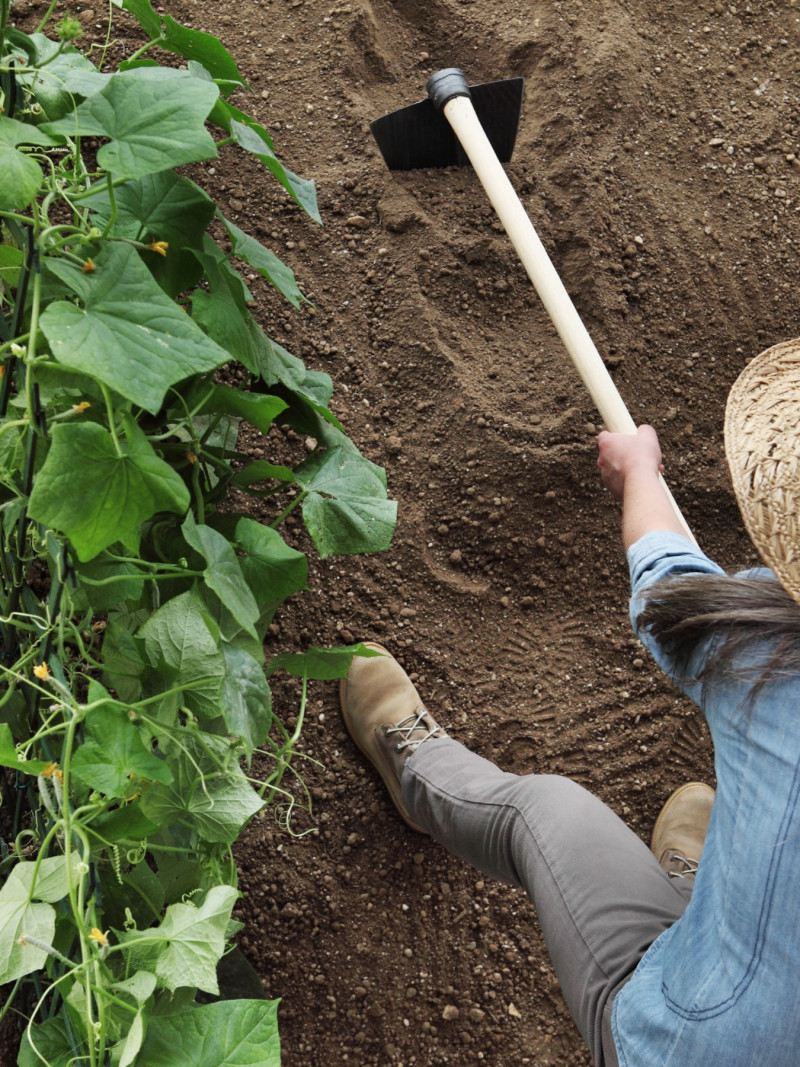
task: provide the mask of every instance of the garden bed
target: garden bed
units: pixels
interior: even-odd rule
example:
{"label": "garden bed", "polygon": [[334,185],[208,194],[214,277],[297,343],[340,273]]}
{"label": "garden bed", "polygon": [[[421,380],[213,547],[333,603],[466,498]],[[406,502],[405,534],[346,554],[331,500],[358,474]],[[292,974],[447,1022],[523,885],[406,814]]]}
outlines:
{"label": "garden bed", "polygon": [[[217,34],[254,90],[239,103],[269,128],[282,161],[316,183],[323,227],[310,220],[257,168],[229,150],[194,174],[238,224],[289,263],[312,305],[295,312],[259,277],[251,278],[255,314],[270,336],[335,381],[332,409],[366,457],[384,466],[400,514],[392,549],[381,555],[311,561],[308,594],[282,610],[268,639],[268,654],[377,638],[397,655],[452,736],[509,770],[566,773],[601,796],[646,839],[666,795],[684,780],[714,778],[708,733],[689,704],[668,687],[630,633],[616,505],[601,488],[595,465],[598,418],[471,170],[388,173],[368,131],[371,119],[423,97],[426,78],[441,66],[461,66],[472,83],[520,75],[527,79],[519,135],[509,174],[635,419],[652,423],[661,435],[668,481],[701,546],[726,567],[754,563],[728,483],[722,443],[723,404],[730,385],[751,356],[798,331],[798,17],[795,0],[754,4],[687,0],[507,0],[396,0],[219,0],[215,5],[172,0],[164,8],[183,24]],[[240,840],[242,949],[277,999],[285,1067],[403,1064],[577,1065],[590,1063],[558,990],[532,909],[521,892],[493,883],[401,824],[377,778],[342,731],[333,685],[314,682],[297,767],[311,792],[311,813],[295,807],[287,827],[270,808]],[[243,442],[252,456],[303,455],[303,437],[278,429]],[[275,688],[276,709],[296,708],[299,690],[288,680]],[[90,34],[99,11],[85,3],[72,6]],[[19,2],[20,19],[46,5]]]}

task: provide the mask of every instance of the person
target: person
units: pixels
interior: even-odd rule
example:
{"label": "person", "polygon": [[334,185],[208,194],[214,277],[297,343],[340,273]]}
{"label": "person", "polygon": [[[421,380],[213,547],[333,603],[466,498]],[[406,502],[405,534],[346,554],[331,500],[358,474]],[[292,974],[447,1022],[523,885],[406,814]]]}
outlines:
{"label": "person", "polygon": [[378,644],[374,658],[356,656],[339,692],[344,719],[355,742],[378,769],[405,821],[490,876],[525,889],[535,908],[565,999],[598,1067],[792,1067],[800,1057],[800,1003],[796,986],[800,955],[800,818],[800,437],[800,340],[772,347],[749,364],[733,387],[726,408],[726,454],[740,511],[751,538],[767,567],[729,577],[685,535],[660,481],[661,453],[656,432],[643,425],[635,435],[599,434],[599,465],[603,483],[622,503],[622,530],[632,581],[631,616],[635,631],[668,677],[699,705],[709,724],[715,751],[716,792],[703,783],[687,783],[670,796],[655,825],[651,849],[600,800],[564,776],[508,774],[446,735],[398,662]]}

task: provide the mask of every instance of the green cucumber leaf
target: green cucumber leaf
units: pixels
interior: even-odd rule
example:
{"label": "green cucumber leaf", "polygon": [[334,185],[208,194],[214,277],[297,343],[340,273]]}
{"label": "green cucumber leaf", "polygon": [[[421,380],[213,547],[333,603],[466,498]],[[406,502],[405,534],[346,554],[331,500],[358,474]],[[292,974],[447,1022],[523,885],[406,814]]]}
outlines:
{"label": "green cucumber leaf", "polygon": [[231,734],[240,736],[245,742],[249,754],[266,740],[272,721],[272,703],[271,692],[261,664],[245,650],[234,645],[223,643],[222,648],[226,671],[220,691],[220,705],[226,725]]}
{"label": "green cucumber leaf", "polygon": [[271,676],[279,670],[285,670],[299,678],[329,681],[347,676],[353,659],[356,655],[372,658],[384,654],[361,644],[344,647],[323,649],[311,647],[304,653],[282,653],[270,659],[267,665],[267,677]]}
{"label": "green cucumber leaf", "polygon": [[140,644],[131,632],[115,620],[110,620],[103,635],[103,681],[113,689],[121,700],[132,703],[136,702],[141,694],[141,679],[147,665],[143,657]]}
{"label": "green cucumber leaf", "polygon": [[234,1000],[193,1007],[189,1010],[151,1018],[141,1053],[142,1062],[149,1067],[218,1067],[223,1064],[239,1067],[280,1067],[281,1056],[277,1017],[278,1001],[248,1000]]}
{"label": "green cucumber leaf", "polygon": [[132,997],[135,1002],[140,1005],[144,1004],[154,992],[157,984],[156,976],[146,971],[138,971],[129,978],[114,984],[112,988],[116,991]]}
{"label": "green cucumber leaf", "polygon": [[[66,859],[60,855],[36,862],[22,861],[12,868],[0,892],[0,984],[11,982],[42,967],[48,955],[46,950],[30,943],[20,943],[20,938],[27,934],[47,944],[52,944],[55,931],[55,910],[50,905],[66,896],[69,890],[69,877]],[[72,853],[70,860],[73,880],[77,878],[78,853]]]}
{"label": "green cucumber leaf", "polygon": [[145,1032],[144,1013],[140,1008],[136,1013],[124,1037],[113,1046],[111,1051],[112,1061],[116,1067],[132,1067],[141,1048]]}
{"label": "green cucumber leaf", "polygon": [[209,337],[219,344],[254,373],[259,373],[259,354],[265,335],[248,310],[247,304],[252,302],[252,296],[241,277],[229,264],[224,253],[207,234],[203,249],[193,251],[206,275],[209,290],[195,289],[191,295],[193,318],[207,333]]}
{"label": "green cucumber leaf", "polygon": [[[43,859],[37,863],[32,861],[23,861],[17,864],[9,875],[1,893],[8,887],[13,897],[17,894],[17,890],[11,891],[10,886],[15,883],[31,899],[54,903],[60,901],[69,891],[69,875],[65,857],[61,855]],[[77,872],[80,861],[80,855],[76,851],[71,853],[70,864],[73,883],[77,880]]]}
{"label": "green cucumber leaf", "polygon": [[[221,78],[213,78],[206,68],[200,63],[190,59],[187,64],[187,68],[192,75],[202,80],[209,81],[213,81],[219,89],[221,97],[227,99],[235,89],[241,88],[243,83],[247,89],[251,88],[244,83],[237,80],[231,81]],[[209,121],[212,121],[212,115],[209,115]]]}
{"label": "green cucumber leaf", "polygon": [[[302,361],[269,337],[263,334],[263,342],[258,352],[258,363],[254,370],[259,373],[267,385],[281,384],[291,391],[308,400],[318,409],[327,405],[333,393],[333,381],[327,373],[308,370]],[[337,426],[339,425],[330,413],[320,412]]]}
{"label": "green cucumber leaf", "polygon": [[[115,929],[124,926],[127,918],[126,909],[130,910],[132,919],[136,929],[145,929],[162,918],[165,901],[164,889],[160,877],[151,868],[145,859],[124,872],[120,883],[112,866],[101,865],[99,869],[102,885],[104,924]],[[178,853],[180,861],[189,866],[188,857]],[[150,835],[159,841],[159,830]],[[132,971],[140,968],[128,967]],[[141,969],[148,970],[143,964]]]}
{"label": "green cucumber leaf", "polygon": [[225,664],[220,647],[218,627],[209,613],[197,586],[164,603],[140,629],[139,634],[144,640],[146,655],[155,670],[150,672],[152,682],[162,690],[172,687],[185,687],[179,699],[206,720],[214,720],[220,717],[220,688],[225,672]]}
{"label": "green cucumber leaf", "polygon": [[[174,777],[172,785],[152,784],[142,799],[142,807],[145,816],[160,825],[178,824],[208,842],[231,844],[244,826],[264,804],[236,763],[222,772],[188,729],[182,739],[183,750],[169,756],[169,761]],[[203,733],[206,746],[215,741],[227,752],[229,743]]]}
{"label": "green cucumber leaf", "polygon": [[[179,902],[169,906],[161,923],[145,931],[120,934],[120,940],[126,948],[136,948],[141,941],[146,953],[154,962],[153,972],[166,987],[173,991],[182,986],[193,986],[213,994],[219,993],[215,967],[224,950],[225,934],[233,906],[240,894],[232,886],[216,886],[208,891],[201,906]],[[144,1062],[149,1062],[149,1057],[145,1056]]]}
{"label": "green cucumber leaf", "polygon": [[44,146],[51,146],[60,143],[61,138],[53,138],[39,127],[4,116],[0,116],[0,144],[10,147],[16,147],[21,144]]}
{"label": "green cucumber leaf", "polygon": [[297,285],[294,272],[273,253],[255,239],[247,234],[217,212],[231,239],[233,253],[245,261],[271,283],[294,307],[299,308],[302,300],[306,300]]}
{"label": "green cucumber leaf", "polygon": [[[202,249],[206,229],[215,212],[215,203],[201,188],[187,178],[170,170],[126,182],[115,190],[117,213],[112,232],[115,236],[126,237],[147,244],[161,240],[168,244],[167,254],[163,256],[154,251],[140,251],[148,267],[162,288],[172,297],[194,286],[202,276],[202,267],[192,251]],[[103,229],[113,214],[104,182],[92,195],[84,198],[82,202],[90,207],[98,225]]]}
{"label": "green cucumber leaf", "polygon": [[187,72],[160,67],[143,67],[114,75],[101,90],[83,101],[74,112],[57,121],[42,125],[45,132],[71,137],[80,136],[108,137],[110,141],[99,148],[97,155],[98,166],[118,177],[137,178],[185,164],[218,157],[216,147],[204,124],[220,93],[213,82],[203,82]]}
{"label": "green cucumber leaf", "polygon": [[221,676],[224,670],[217,640],[210,630],[205,617],[205,607],[197,589],[193,588],[164,603],[140,629],[137,636],[143,639],[147,657],[154,667],[164,663],[185,679]]}
{"label": "green cucumber leaf", "polygon": [[160,825],[175,822],[197,834],[201,840],[213,843],[232,844],[251,817],[265,805],[242,775],[230,772],[221,777],[208,780],[204,789],[197,781],[197,772],[185,767],[184,772],[176,777],[176,782],[172,786],[154,785],[149,788],[142,804],[144,815]]}
{"label": "green cucumber leaf", "polygon": [[[298,204],[314,221],[321,222],[317,201],[316,190],[313,181],[299,177],[281,163],[262,136],[259,128],[253,123],[239,121],[231,115],[229,122],[230,133],[236,143],[255,156],[267,168]],[[222,102],[226,107],[231,108],[226,102]]]}
{"label": "green cucumber leaf", "polygon": [[163,41],[159,44],[166,49],[198,63],[216,80],[227,83],[232,90],[235,86],[245,86],[246,84],[233,58],[217,37],[207,33],[182,26],[169,15],[163,15]]}
{"label": "green cucumber leaf", "polygon": [[139,841],[151,836],[158,831],[159,827],[146,818],[142,812],[139,800],[125,803],[121,806],[109,812],[105,812],[98,816],[92,821],[90,832],[95,831],[104,838],[118,843],[125,841]]}
{"label": "green cucumber leaf", "polygon": [[[167,241],[170,247],[202,247],[204,232],[215,212],[214,202],[202,189],[189,179],[172,171],[165,171],[126,182],[115,189],[117,212],[114,228],[115,235],[146,241],[150,239]],[[90,196],[85,196],[82,203],[91,207],[101,221],[108,222],[112,213],[106,185],[102,182]]]}
{"label": "green cucumber leaf", "polygon": [[146,748],[140,731],[123,707],[114,703],[93,708],[86,721],[86,740],[79,746],[73,757],[72,770],[76,777],[90,787],[109,797],[126,798],[139,789],[141,784],[131,779],[144,779],[169,784],[173,778],[171,770],[165,761]]}
{"label": "green cucumber leaf", "polygon": [[257,460],[238,471],[231,477],[231,483],[240,488],[245,488],[258,483],[271,480],[275,480],[288,484],[294,484],[294,475],[292,470],[287,467],[274,465],[262,460]]}
{"label": "green cucumber leaf", "polygon": [[27,207],[35,198],[44,180],[42,169],[35,159],[5,144],[0,144],[0,171],[3,177],[0,183],[0,211],[15,211]]}
{"label": "green cucumber leaf", "polygon": [[283,166],[275,155],[272,139],[265,129],[254,120],[236,108],[227,101],[219,98],[209,116],[209,120],[225,129],[241,147],[257,157],[287,191],[299,206],[314,220],[321,223],[321,218],[318,207],[315,186],[312,181],[301,178]]}
{"label": "green cucumber leaf", "polygon": [[[133,601],[141,595],[145,583],[141,578],[142,570],[130,562],[120,562],[104,551],[93,559],[84,563],[78,563],[76,570],[81,581],[86,583],[80,601],[81,607],[91,606],[94,612],[104,610],[123,601]],[[110,578],[115,579],[104,585],[93,585],[92,582],[104,582]],[[118,544],[117,551],[122,547]]]}
{"label": "green cucumber leaf", "polygon": [[302,504],[304,522],[322,558],[335,554],[346,554],[383,551],[390,545],[396,520],[397,503],[387,499],[385,474],[381,468],[365,459],[348,440],[342,436],[342,442],[313,454],[295,470],[295,481],[308,493]]}
{"label": "green cucumber leaf", "polygon": [[56,361],[73,370],[89,374],[148,411],[157,413],[170,386],[191,375],[211,370],[228,361],[230,355],[202,332],[185,311],[164,293],[132,246],[113,244],[102,248],[95,258],[95,271],[83,274],[80,267],[63,260],[47,260],[47,267],[79,296],[83,307],[62,300],[50,304],[41,315],[41,326]]}
{"label": "green cucumber leaf", "polygon": [[216,385],[210,392],[208,398],[199,410],[200,413],[222,413],[234,415],[244,419],[263,433],[267,433],[276,417],[288,407],[285,401],[272,395],[246,392],[225,385]]}
{"label": "green cucumber leaf", "polygon": [[6,723],[0,723],[0,765],[32,775],[37,775],[49,765],[49,761],[39,760],[28,760],[20,761],[17,757],[16,748],[10,728]]}
{"label": "green cucumber leaf", "polygon": [[151,40],[155,40],[161,36],[161,18],[154,10],[149,0],[111,0],[115,5],[130,13],[145,31]]}
{"label": "green cucumber leaf", "polygon": [[50,1067],[75,1067],[75,1054],[67,1030],[67,1024],[63,1014],[59,1015],[24,1031],[17,1060],[17,1067],[42,1067],[43,1062]]}
{"label": "green cucumber leaf", "polygon": [[258,606],[246,582],[238,559],[231,545],[223,535],[209,526],[196,524],[190,511],[181,529],[186,542],[199,553],[208,564],[202,576],[205,584],[215,593],[246,632],[257,638],[255,623],[259,615]]}
{"label": "green cucumber leaf", "polygon": [[248,518],[241,518],[237,523],[234,534],[237,550],[241,553],[239,561],[243,575],[259,606],[262,620],[270,621],[277,609],[289,596],[307,589],[308,561],[303,553],[289,547],[277,531]]}
{"label": "green cucumber leaf", "polygon": [[5,244],[0,244],[0,283],[9,290],[17,287],[19,279],[19,273],[24,261],[24,253],[13,245]]}
{"label": "green cucumber leaf", "polygon": [[97,423],[59,424],[53,428],[50,451],[36,480],[29,504],[31,518],[67,535],[80,561],[91,560],[116,540],[137,545],[140,524],[159,511],[183,512],[191,502],[189,492],[179,475],[156,453],[132,418],[126,417],[126,439],[120,443],[121,456],[111,435]]}
{"label": "green cucumber leaf", "polygon": [[76,97],[90,95],[102,88],[110,76],[100,74],[88,58],[72,46],[65,46],[41,33],[34,33],[28,39],[35,52],[31,65],[37,69],[21,72],[17,76],[19,83],[33,95],[41,108],[45,119],[52,122],[73,111],[77,102]]}

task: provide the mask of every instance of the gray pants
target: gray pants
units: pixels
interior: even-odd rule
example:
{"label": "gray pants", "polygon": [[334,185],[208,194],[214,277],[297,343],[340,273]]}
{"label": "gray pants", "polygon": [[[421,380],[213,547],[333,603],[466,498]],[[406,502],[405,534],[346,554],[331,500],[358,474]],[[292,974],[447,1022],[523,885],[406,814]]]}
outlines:
{"label": "gray pants", "polygon": [[492,877],[524,889],[534,905],[565,999],[597,1067],[617,1067],[618,1062],[611,1031],[611,1006],[615,993],[625,984],[650,944],[682,915],[691,895],[692,880],[668,878],[646,845],[605,804],[570,779],[549,775],[520,776],[502,771],[451,738],[427,741],[407,762],[402,777],[403,799],[413,819],[450,851]]}

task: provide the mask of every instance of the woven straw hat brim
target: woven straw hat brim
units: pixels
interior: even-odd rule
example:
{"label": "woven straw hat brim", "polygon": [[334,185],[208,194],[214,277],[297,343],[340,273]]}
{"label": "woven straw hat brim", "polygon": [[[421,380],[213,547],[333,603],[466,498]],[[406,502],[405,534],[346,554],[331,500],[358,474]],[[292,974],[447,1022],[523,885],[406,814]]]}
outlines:
{"label": "woven straw hat brim", "polygon": [[725,451],[738,504],[747,530],[762,559],[775,572],[783,587],[800,604],[800,338],[772,347],[754,358],[743,371],[730,391],[725,412]]}

